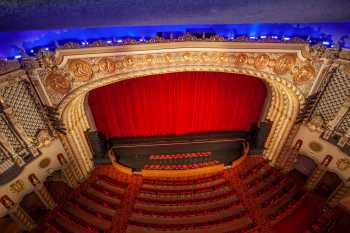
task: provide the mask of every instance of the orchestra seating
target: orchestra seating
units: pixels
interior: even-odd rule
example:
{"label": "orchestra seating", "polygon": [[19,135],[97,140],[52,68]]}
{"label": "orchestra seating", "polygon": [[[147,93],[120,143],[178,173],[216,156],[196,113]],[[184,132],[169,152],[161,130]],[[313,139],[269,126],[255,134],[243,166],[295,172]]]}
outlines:
{"label": "orchestra seating", "polygon": [[86,232],[91,233],[104,232],[110,228],[112,219],[120,206],[123,194],[128,185],[127,183],[124,183],[107,176],[100,175],[95,177],[84,187],[73,195],[65,202],[64,206],[60,206],[55,212],[55,216],[49,219],[47,224],[49,231],[47,232],[76,232],[81,233]]}
{"label": "orchestra seating", "polygon": [[337,218],[338,213],[337,212],[335,209],[329,208],[325,207],[327,208],[322,209],[322,211],[321,213],[316,219],[309,227],[304,233],[322,233],[329,232],[329,230]]}
{"label": "orchestra seating", "polygon": [[[256,210],[260,213],[259,217],[268,221],[270,227],[288,217],[302,201],[307,192],[290,177],[272,167],[261,157],[247,157],[244,162],[238,166],[219,171],[199,175],[185,176],[154,176],[126,175],[110,166],[107,170],[110,172],[96,172],[53,211],[40,226],[41,232],[62,233],[89,233],[110,232],[114,224],[122,224],[118,232],[135,233],[173,233],[177,232],[200,233],[212,233],[229,232],[233,233],[254,232],[259,232],[261,224],[257,218]],[[323,232],[315,230],[319,227],[323,227],[329,216],[325,213],[317,222],[310,226],[309,232]],[[239,184],[232,182],[232,176]],[[228,173],[233,175],[229,178]]]}
{"label": "orchestra seating", "polygon": [[215,232],[238,231],[251,228],[254,226],[253,220],[249,217],[248,212],[241,202],[235,191],[223,177],[223,171],[205,176],[198,177],[174,178],[145,178],[136,201],[132,214],[129,219],[127,233],[154,232]]}

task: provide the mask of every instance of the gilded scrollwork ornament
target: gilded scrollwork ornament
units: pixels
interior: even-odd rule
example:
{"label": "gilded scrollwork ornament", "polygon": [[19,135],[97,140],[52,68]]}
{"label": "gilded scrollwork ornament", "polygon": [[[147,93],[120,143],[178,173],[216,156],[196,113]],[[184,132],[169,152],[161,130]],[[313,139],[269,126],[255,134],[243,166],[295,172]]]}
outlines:
{"label": "gilded scrollwork ornament", "polygon": [[63,95],[67,93],[71,90],[71,86],[72,86],[71,82],[65,75],[60,73],[56,71],[53,71],[46,77],[45,82],[45,86],[50,90]]}
{"label": "gilded scrollwork ornament", "polygon": [[297,72],[294,76],[293,78],[294,82],[298,84],[302,84],[310,80],[315,76],[315,72],[316,72],[313,66],[309,64],[302,66]]}
{"label": "gilded scrollwork ornament", "polygon": [[84,60],[78,59],[73,59],[75,60],[70,60],[68,64],[68,70],[72,73],[75,80],[83,82],[88,81],[92,78],[93,74],[93,69],[90,63]]}
{"label": "gilded scrollwork ornament", "polygon": [[338,169],[342,171],[343,171],[347,170],[350,166],[350,160],[348,159],[342,158],[344,159],[339,159],[336,163]]}
{"label": "gilded scrollwork ornament", "polygon": [[109,74],[115,72],[116,68],[115,63],[109,58],[104,57],[106,58],[102,58],[98,61],[97,65],[98,64],[99,71],[104,74]]}
{"label": "gilded scrollwork ornament", "polygon": [[242,54],[237,54],[239,55],[235,56],[234,63],[236,66],[241,66],[247,63],[248,59],[248,55],[243,53],[240,53]]}
{"label": "gilded scrollwork ornament", "polygon": [[259,70],[265,69],[268,65],[270,61],[270,57],[266,54],[259,54],[259,55],[255,57],[254,63],[254,67]]}
{"label": "gilded scrollwork ornament", "polygon": [[130,67],[134,65],[135,63],[135,58],[131,56],[126,56],[128,57],[125,57],[122,61],[123,66],[126,67]]}
{"label": "gilded scrollwork ornament", "polygon": [[273,69],[274,73],[278,74],[279,75],[283,75],[290,71],[295,64],[296,62],[296,56],[293,54],[286,54],[277,58],[274,63]]}

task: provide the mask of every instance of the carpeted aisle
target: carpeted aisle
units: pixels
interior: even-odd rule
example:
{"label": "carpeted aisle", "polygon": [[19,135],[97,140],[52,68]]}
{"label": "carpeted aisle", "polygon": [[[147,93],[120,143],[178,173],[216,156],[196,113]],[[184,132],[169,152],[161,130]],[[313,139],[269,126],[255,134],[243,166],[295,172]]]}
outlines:
{"label": "carpeted aisle", "polygon": [[308,193],[306,198],[302,204],[294,210],[292,214],[280,222],[273,226],[274,233],[303,233],[307,228],[314,220],[316,216],[318,216],[324,204],[322,200],[319,197],[312,193]]}

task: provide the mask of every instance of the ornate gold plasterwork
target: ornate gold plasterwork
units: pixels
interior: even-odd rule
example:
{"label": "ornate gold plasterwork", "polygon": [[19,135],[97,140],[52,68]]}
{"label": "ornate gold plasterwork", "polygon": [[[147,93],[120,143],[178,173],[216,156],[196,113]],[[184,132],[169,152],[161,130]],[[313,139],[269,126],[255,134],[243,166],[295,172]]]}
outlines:
{"label": "ornate gold plasterwork", "polygon": [[303,66],[297,71],[297,72],[293,78],[294,82],[298,83],[296,84],[301,84],[312,79],[315,75],[315,69],[312,65],[308,64]]}
{"label": "ornate gold plasterwork", "polygon": [[317,152],[321,152],[323,150],[323,146],[319,143],[315,141],[311,141],[309,144],[309,147],[312,151]]}
{"label": "ornate gold plasterwork", "polygon": [[98,62],[99,73],[100,72],[102,72],[104,74],[110,74],[115,72],[116,66],[114,62],[109,58],[101,58]]}
{"label": "ornate gold plasterwork", "polygon": [[281,75],[285,74],[290,71],[295,64],[296,62],[296,55],[294,54],[287,54],[283,55],[274,60],[272,64],[274,73]]}
{"label": "ornate gold plasterwork", "polygon": [[36,136],[36,140],[38,144],[37,146],[39,147],[48,146],[53,138],[50,135],[47,129],[42,129],[44,130],[40,130]]}
{"label": "ornate gold plasterwork", "polygon": [[47,167],[48,167],[51,162],[52,161],[48,158],[45,158],[40,161],[38,166],[42,169],[46,168]]}
{"label": "ornate gold plasterwork", "polygon": [[348,159],[342,158],[344,159],[339,159],[336,163],[338,169],[342,171],[343,171],[347,170],[350,166],[350,160]]}
{"label": "ornate gold plasterwork", "polygon": [[[255,53],[251,52],[247,53],[217,52],[206,51],[202,52],[175,52],[141,55],[134,55],[116,56],[97,58],[73,59],[68,61],[66,66],[59,68],[62,72],[60,77],[56,70],[48,76],[46,84],[53,92],[49,90],[48,93],[53,103],[58,104],[64,97],[66,93],[72,93],[71,86],[74,91],[88,83],[103,79],[107,75],[117,75],[129,72],[140,71],[151,68],[154,69],[163,69],[168,67],[187,66],[204,66],[209,68],[211,66],[224,66],[228,68],[233,68],[242,69],[246,67],[260,72],[261,71],[282,76],[288,82],[295,82],[301,85],[315,76],[315,68],[310,65],[304,65],[301,61],[296,59],[296,54],[266,53]],[[305,86],[301,89],[305,94],[308,90]],[[65,73],[70,73],[72,77],[66,77]],[[70,80],[72,80],[72,84],[70,87]]]}
{"label": "ornate gold plasterwork", "polygon": [[[288,135],[293,126],[300,107],[304,100],[304,95],[309,92],[311,86],[309,82],[297,83],[294,79],[298,73],[304,79],[304,72],[299,70],[309,63],[300,58],[300,50],[290,48],[284,53],[283,48],[273,49],[263,49],[255,50],[248,47],[244,50],[237,42],[230,47],[230,43],[217,42],[211,42],[207,44],[197,44],[198,38],[194,39],[191,43],[178,41],[170,45],[163,41],[156,47],[150,44],[142,45],[130,42],[124,51],[122,46],[106,48],[102,47],[97,48],[75,49],[72,55],[65,51],[56,56],[61,62],[58,67],[62,74],[69,74],[66,78],[72,82],[71,89],[67,92],[59,95],[51,88],[45,89],[50,102],[57,106],[67,129],[67,136],[63,136],[64,147],[72,164],[76,176],[81,179],[87,176],[93,167],[91,160],[91,151],[83,133],[90,127],[86,116],[84,105],[85,97],[90,90],[122,80],[156,74],[189,71],[204,71],[238,73],[261,78],[271,87],[272,97],[267,116],[274,124],[267,142],[265,155],[274,162],[285,141],[289,139]],[[84,63],[90,72],[72,72],[71,67],[72,61]],[[76,74],[91,74],[91,78],[76,79]],[[41,74],[46,72],[37,72]]]}
{"label": "ornate gold plasterwork", "polygon": [[72,74],[74,78],[74,80],[83,82],[88,81],[92,78],[93,74],[93,70],[91,64],[88,62],[84,60],[80,59],[73,59],[75,60],[70,60],[68,64],[68,69]]}
{"label": "ornate gold plasterwork", "polygon": [[71,81],[66,78],[64,74],[60,73],[56,72],[58,71],[54,71],[48,75],[45,80],[45,84],[49,93],[56,92],[60,94],[65,94],[69,92],[71,88]]}
{"label": "ornate gold plasterwork", "polygon": [[270,61],[270,56],[269,56],[266,54],[260,54],[256,56],[255,59],[254,63],[254,67],[259,70],[264,69],[267,67]]}
{"label": "ornate gold plasterwork", "polygon": [[13,183],[10,185],[10,189],[12,193],[17,193],[21,192],[24,188],[24,181],[20,179],[17,180]]}
{"label": "ornate gold plasterwork", "polygon": [[241,53],[239,54],[235,56],[234,55],[233,63],[237,66],[241,66],[247,63],[248,59],[248,55],[243,53]]}

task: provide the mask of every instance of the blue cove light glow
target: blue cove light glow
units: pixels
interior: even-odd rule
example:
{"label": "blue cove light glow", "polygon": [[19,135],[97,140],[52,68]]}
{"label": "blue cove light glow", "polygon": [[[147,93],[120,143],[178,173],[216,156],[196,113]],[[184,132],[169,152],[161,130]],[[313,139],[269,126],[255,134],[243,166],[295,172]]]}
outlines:
{"label": "blue cove light glow", "polygon": [[175,38],[187,32],[202,33],[200,32],[215,33],[229,39],[233,39],[242,36],[246,36],[252,39],[264,39],[268,37],[287,41],[294,37],[299,37],[307,41],[311,44],[321,43],[327,47],[333,47],[338,41],[342,47],[350,48],[350,22],[345,23],[326,23],[304,24],[240,24],[218,25],[174,25],[121,27],[82,28],[69,29],[47,30],[24,31],[18,32],[0,32],[0,57],[5,58],[15,58],[19,59],[19,48],[24,48],[29,54],[34,55],[38,48],[43,48],[49,50],[55,49],[57,45],[61,45],[69,41],[79,43],[83,46],[87,46],[90,42],[98,40],[105,40],[107,44],[111,44],[115,41],[120,44],[126,38],[132,38],[140,41],[144,41],[156,36],[160,31],[165,35],[173,34]]}

